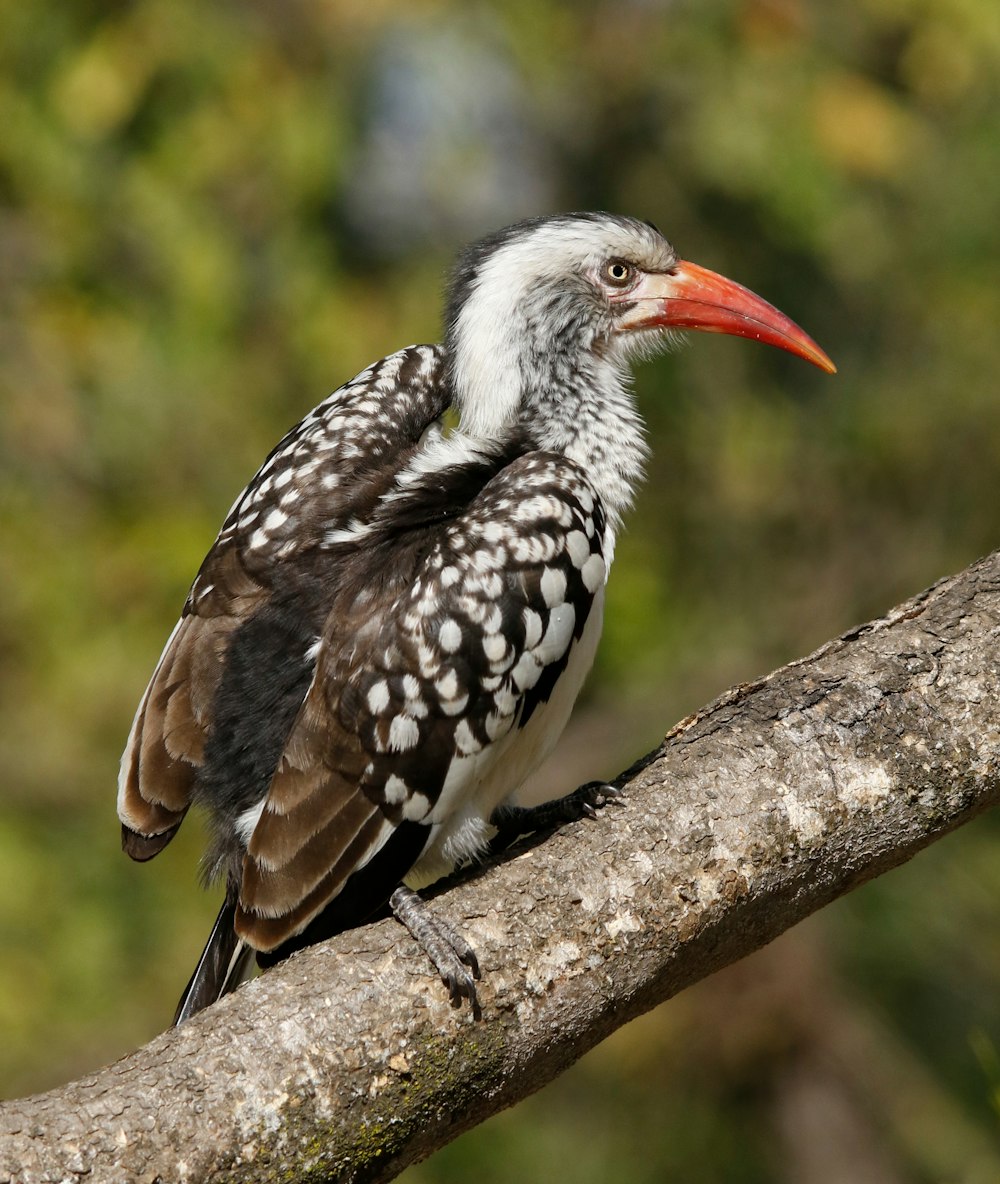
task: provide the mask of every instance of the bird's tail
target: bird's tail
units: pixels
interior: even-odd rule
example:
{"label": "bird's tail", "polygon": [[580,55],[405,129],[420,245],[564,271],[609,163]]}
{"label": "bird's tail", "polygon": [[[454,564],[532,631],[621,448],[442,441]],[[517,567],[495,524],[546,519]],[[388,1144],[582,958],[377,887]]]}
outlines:
{"label": "bird's tail", "polygon": [[234,926],[236,907],[236,893],[229,892],[220,910],[208,940],[192,976],[180,999],[173,1020],[173,1027],[178,1025],[238,987],[249,972],[253,949],[237,937]]}

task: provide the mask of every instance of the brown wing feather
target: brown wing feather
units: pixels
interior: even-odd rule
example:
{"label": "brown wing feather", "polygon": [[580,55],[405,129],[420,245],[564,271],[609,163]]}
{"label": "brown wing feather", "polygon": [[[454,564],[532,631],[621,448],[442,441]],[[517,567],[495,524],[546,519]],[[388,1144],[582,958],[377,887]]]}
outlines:
{"label": "brown wing feather", "polygon": [[[119,815],[123,825],[123,845],[132,858],[148,859],[168,843],[189,808],[211,721],[211,708],[229,643],[244,614],[251,612],[263,595],[259,585],[251,593],[227,600],[230,612],[222,616],[201,615],[219,605],[221,594],[183,616],[168,642],[139,707],[123,757],[119,785]],[[229,556],[218,557],[229,567]]]}
{"label": "brown wing feather", "polygon": [[[263,899],[254,909],[243,903],[242,893],[234,924],[237,934],[258,951],[273,951],[299,932],[343,889],[352,870],[364,865],[366,855],[378,850],[391,831],[391,824],[369,804],[364,808],[358,799],[357,805],[364,813],[356,830],[349,831],[349,842],[334,844],[333,851],[340,855],[331,867],[329,849],[318,845],[331,836],[342,841],[344,836],[339,830],[330,835],[326,831],[317,833],[315,851],[324,872],[311,890],[303,894],[302,885],[295,877],[298,867],[296,863],[289,864],[285,874],[262,880],[257,871],[244,875],[244,890],[254,892],[254,885],[267,886],[267,895],[277,912],[275,916],[265,916]],[[286,908],[283,901],[295,902]]]}
{"label": "brown wing feather", "polygon": [[[119,813],[123,826],[123,846],[134,859],[148,859],[170,841],[198,790],[208,747],[216,748],[212,760],[226,762],[212,727],[232,642],[244,626],[295,580],[296,569],[321,588],[330,562],[326,541],[329,532],[346,527],[352,517],[393,474],[393,460],[409,455],[426,426],[444,410],[440,351],[433,347],[412,347],[374,364],[319,405],[280,442],[233,506],[192,587],[180,622],[169,640],[137,712],[123,758],[119,782]],[[274,677],[272,669],[259,670],[261,687]],[[326,612],[313,606],[321,622]],[[311,610],[302,604],[303,619]]]}
{"label": "brown wing feather", "polygon": [[363,789],[364,771],[370,759],[358,734],[339,725],[336,701],[329,700],[343,681],[329,675],[329,653],[321,662],[272,782],[263,810],[249,841],[235,925],[240,936],[256,948],[270,951],[299,930],[341,889],[351,873],[377,850],[391,829],[390,821]]}

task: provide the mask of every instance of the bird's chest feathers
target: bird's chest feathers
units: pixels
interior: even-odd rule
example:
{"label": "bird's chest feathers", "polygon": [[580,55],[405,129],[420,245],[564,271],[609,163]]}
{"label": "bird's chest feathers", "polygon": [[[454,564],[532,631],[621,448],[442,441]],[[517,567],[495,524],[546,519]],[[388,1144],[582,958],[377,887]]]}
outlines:
{"label": "bird's chest feathers", "polygon": [[593,662],[603,625],[604,587],[596,592],[583,632],[570,648],[565,667],[546,702],[537,707],[528,721],[478,753],[454,756],[441,792],[427,820],[432,826],[432,833],[424,853],[406,880],[412,886],[426,885],[454,869],[455,865],[482,852],[493,832],[487,821],[497,806],[513,796],[527,778],[551,752],[565,728],[578,695]]}

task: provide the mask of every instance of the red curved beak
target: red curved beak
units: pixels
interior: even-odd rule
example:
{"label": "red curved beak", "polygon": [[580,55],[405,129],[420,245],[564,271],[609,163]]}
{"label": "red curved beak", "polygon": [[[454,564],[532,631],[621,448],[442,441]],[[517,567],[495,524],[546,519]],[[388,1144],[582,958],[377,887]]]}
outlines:
{"label": "red curved beak", "polygon": [[619,323],[621,330],[664,327],[730,334],[760,341],[794,354],[832,374],[837,369],[830,358],[804,330],[773,306],[745,287],[718,274],[687,261],[679,261],[670,273],[644,275],[636,287],[617,298],[622,302],[632,305]]}

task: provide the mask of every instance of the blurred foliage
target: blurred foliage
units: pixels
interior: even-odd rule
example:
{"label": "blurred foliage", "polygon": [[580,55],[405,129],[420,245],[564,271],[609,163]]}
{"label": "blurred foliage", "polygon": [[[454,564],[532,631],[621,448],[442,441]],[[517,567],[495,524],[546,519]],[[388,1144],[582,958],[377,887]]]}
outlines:
{"label": "blurred foliage", "polygon": [[[124,1052],[164,1025],[216,907],[196,886],[196,827],[148,869],[121,857],[113,805],[116,763],[133,710],[199,561],[232,499],[277,437],[326,392],[374,358],[412,340],[436,339],[441,274],[455,246],[474,234],[545,209],[608,208],[655,219],[687,256],[748,283],[804,324],[841,366],[833,381],[774,351],[706,336],[643,370],[637,385],[655,449],[648,480],[616,562],[603,646],[571,754],[554,763],[550,785],[623,767],[677,718],[729,685],[796,656],[998,545],[1000,513],[993,476],[1000,451],[1000,102],[1000,7],[992,0],[715,0],[516,0],[496,6],[448,1],[218,0],[27,1],[0,5],[0,754],[5,796],[0,822],[0,1090],[7,1095],[48,1086]],[[996,820],[987,817],[764,951],[622,1032],[551,1088],[412,1171],[412,1182],[519,1179],[756,1181],[983,1181],[1000,1179],[1000,873]]]}

